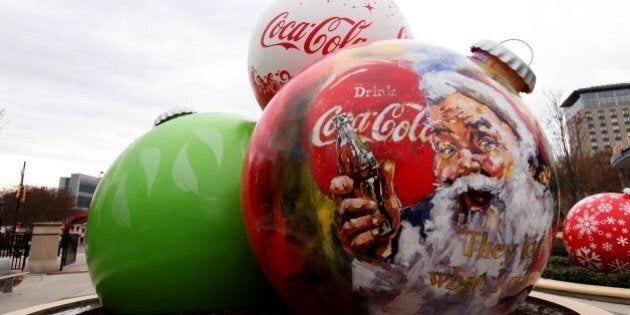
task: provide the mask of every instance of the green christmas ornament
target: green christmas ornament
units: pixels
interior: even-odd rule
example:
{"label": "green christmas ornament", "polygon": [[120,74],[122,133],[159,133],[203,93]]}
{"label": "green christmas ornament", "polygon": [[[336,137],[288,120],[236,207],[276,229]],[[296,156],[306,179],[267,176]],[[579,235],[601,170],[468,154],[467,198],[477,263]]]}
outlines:
{"label": "green christmas ornament", "polygon": [[242,220],[240,197],[241,175],[243,160],[255,123],[235,115],[219,113],[188,114],[184,111],[158,118],[156,126],[129,146],[117,159],[99,183],[89,212],[87,248],[87,261],[91,278],[104,307],[116,313],[153,313],[234,309],[253,307],[267,301],[272,294],[258,267],[248,244]]}

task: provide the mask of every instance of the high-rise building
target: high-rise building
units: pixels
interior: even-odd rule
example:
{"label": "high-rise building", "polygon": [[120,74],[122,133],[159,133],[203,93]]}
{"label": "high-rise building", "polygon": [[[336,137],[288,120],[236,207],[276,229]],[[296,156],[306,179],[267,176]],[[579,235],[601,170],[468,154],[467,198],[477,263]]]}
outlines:
{"label": "high-rise building", "polygon": [[569,127],[569,136],[572,143],[580,143],[581,151],[587,153],[595,153],[602,150],[609,150],[618,143],[627,143],[630,136],[630,83],[622,83],[584,88],[573,91],[560,106],[564,108]]}
{"label": "high-rise building", "polygon": [[68,177],[61,177],[59,181],[59,189],[63,190],[72,194],[75,198],[75,204],[78,209],[87,210],[91,202],[94,192],[99,181],[98,177],[75,173]]}

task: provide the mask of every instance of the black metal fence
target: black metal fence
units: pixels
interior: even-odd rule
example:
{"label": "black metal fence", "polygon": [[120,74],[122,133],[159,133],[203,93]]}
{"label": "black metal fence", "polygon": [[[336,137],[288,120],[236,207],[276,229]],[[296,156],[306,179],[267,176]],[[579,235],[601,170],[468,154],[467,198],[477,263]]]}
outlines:
{"label": "black metal fence", "polygon": [[74,263],[76,259],[77,248],[79,235],[73,234],[64,233],[61,237],[60,243],[61,261],[60,268],[60,272],[64,266]]}
{"label": "black metal fence", "polygon": [[7,257],[11,258],[11,270],[24,270],[26,264],[26,260],[29,254],[30,248],[30,234],[19,234],[15,235],[6,233],[8,234],[0,234],[0,258],[3,258]]}

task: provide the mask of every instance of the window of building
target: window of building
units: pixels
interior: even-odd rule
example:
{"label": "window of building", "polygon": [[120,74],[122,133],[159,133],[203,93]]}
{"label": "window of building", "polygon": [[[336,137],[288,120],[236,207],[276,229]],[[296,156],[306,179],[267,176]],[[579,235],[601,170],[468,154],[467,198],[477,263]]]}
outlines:
{"label": "window of building", "polygon": [[90,197],[82,196],[78,196],[77,199],[77,207],[80,208],[89,208],[92,198]]}
{"label": "window of building", "polygon": [[612,118],[616,118],[617,116],[616,111],[615,109],[611,109],[609,112],[610,117]]}
{"label": "window of building", "polygon": [[617,124],[615,125],[613,125],[613,129],[615,130],[619,130],[619,125]]}
{"label": "window of building", "polygon": [[581,98],[582,102],[586,108],[592,107],[596,107],[599,105],[597,93],[583,93],[585,94],[581,94]]}
{"label": "window of building", "polygon": [[585,116],[586,116],[588,120],[592,120],[592,113],[590,111],[586,111],[588,112],[585,112]]}
{"label": "window of building", "polygon": [[618,123],[618,119],[615,117],[613,118],[611,118],[611,121],[614,123],[612,124],[617,123]]}
{"label": "window of building", "polygon": [[592,141],[596,141],[596,135],[594,134],[590,134],[590,140]]}
{"label": "window of building", "polygon": [[79,192],[93,194],[96,188],[96,184],[84,182],[81,182],[79,188]]}
{"label": "window of building", "polygon": [[621,135],[615,135],[615,141],[621,141]]}
{"label": "window of building", "polygon": [[592,146],[592,151],[596,153],[597,153],[598,149],[598,146],[596,145],[594,146]]}

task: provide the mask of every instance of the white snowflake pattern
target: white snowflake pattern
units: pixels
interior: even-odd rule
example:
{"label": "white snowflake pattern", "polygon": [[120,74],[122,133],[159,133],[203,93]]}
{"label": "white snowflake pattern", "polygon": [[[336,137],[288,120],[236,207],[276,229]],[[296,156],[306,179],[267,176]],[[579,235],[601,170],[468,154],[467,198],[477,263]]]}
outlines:
{"label": "white snowflake pattern", "polygon": [[605,237],[608,238],[612,238],[612,234],[609,232],[605,234]]}
{"label": "white snowflake pattern", "polygon": [[588,213],[588,211],[585,211],[584,216],[577,218],[578,223],[573,228],[579,230],[578,238],[581,238],[585,234],[590,237],[593,232],[597,232],[599,230],[598,226],[599,222],[596,218]]}
{"label": "white snowflake pattern", "polygon": [[621,219],[620,219],[617,221],[619,226],[620,224],[621,226],[625,225],[625,220]]}
{"label": "white snowflake pattern", "polygon": [[617,259],[614,260],[614,261],[608,264],[608,266],[612,272],[623,272],[630,271],[630,262],[620,261]]}
{"label": "white snowflake pattern", "polygon": [[625,235],[626,234],[628,233],[628,229],[627,228],[623,228],[622,231]]}
{"label": "white snowflake pattern", "polygon": [[583,266],[587,268],[590,268],[598,270],[602,267],[601,259],[599,255],[590,249],[586,247],[582,247],[577,250],[576,254],[578,262]]}
{"label": "white snowflake pattern", "polygon": [[628,238],[621,236],[620,235],[617,239],[617,244],[618,244],[625,247],[628,243]]}
{"label": "white snowflake pattern", "polygon": [[626,215],[630,215],[630,203],[628,202],[627,202],[622,205],[621,209],[624,213]]}
{"label": "white snowflake pattern", "polygon": [[613,224],[615,223],[615,219],[612,217],[607,217],[607,218],[604,222],[607,224]]}
{"label": "white snowflake pattern", "polygon": [[590,243],[590,248],[594,250],[598,249],[597,248],[597,245],[594,243]]}
{"label": "white snowflake pattern", "polygon": [[602,212],[607,213],[611,211],[612,209],[612,205],[608,203],[601,203],[598,207],[597,209]]}
{"label": "white snowflake pattern", "polygon": [[608,242],[606,242],[602,244],[602,248],[606,251],[611,251],[613,247],[613,245]]}

